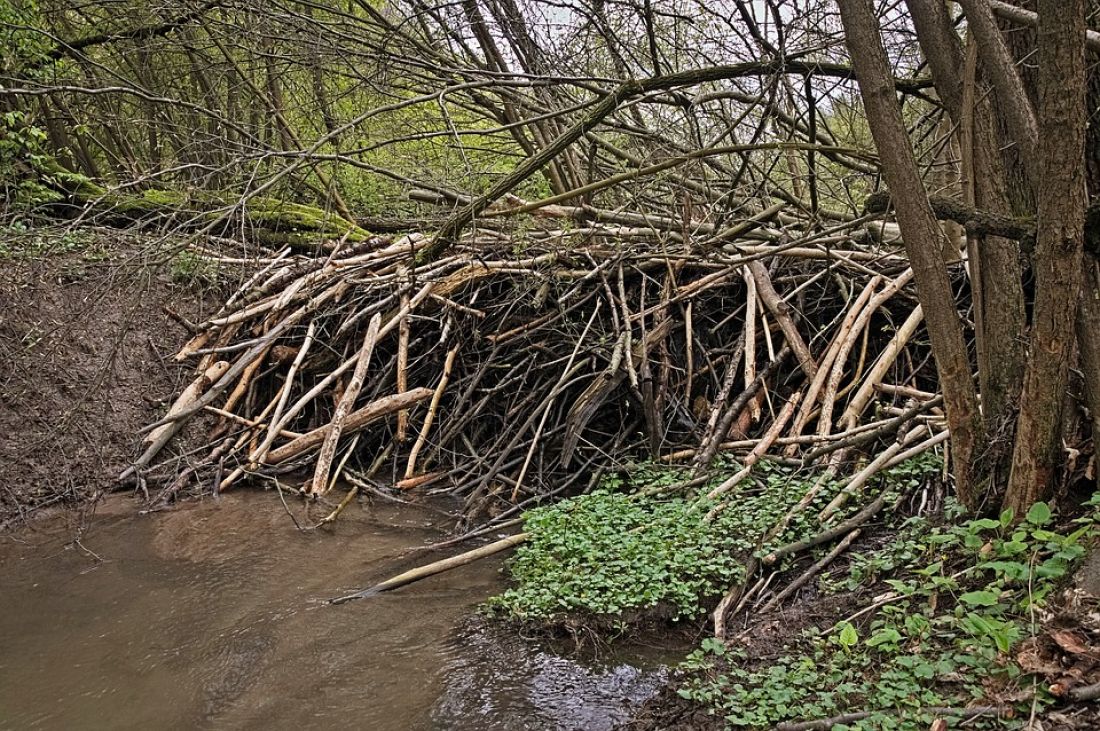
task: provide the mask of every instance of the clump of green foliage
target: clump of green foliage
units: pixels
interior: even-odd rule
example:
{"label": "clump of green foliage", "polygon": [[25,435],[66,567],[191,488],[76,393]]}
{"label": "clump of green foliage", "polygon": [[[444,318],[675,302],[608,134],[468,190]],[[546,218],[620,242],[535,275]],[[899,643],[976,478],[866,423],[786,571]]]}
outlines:
{"label": "clump of green foliage", "polygon": [[[668,607],[674,619],[698,617],[708,602],[742,579],[746,560],[756,551],[767,552],[771,547],[808,536],[820,529],[812,517],[838,492],[839,483],[825,485],[808,509],[797,515],[775,539],[762,546],[762,538],[806,493],[815,478],[771,463],[760,463],[755,471],[755,484],[745,486],[733,501],[707,517],[716,506],[713,501],[680,492],[664,494],[654,488],[668,487],[689,478],[685,471],[644,465],[634,468],[626,479],[619,477],[608,480],[597,491],[527,512],[524,522],[530,537],[508,564],[515,586],[489,601],[490,609],[519,619],[556,623],[573,618],[612,617],[628,612]],[[921,478],[936,467],[925,459],[900,465],[885,480],[892,490]],[[853,512],[860,508],[852,504],[847,509]]]}
{"label": "clump of green foliage", "polygon": [[[1011,513],[936,527],[921,518],[909,519],[894,541],[875,556],[856,557],[846,578],[829,584],[835,590],[882,584],[891,591],[877,600],[883,605],[858,626],[845,620],[824,631],[810,628],[800,640],[786,647],[781,657],[762,665],[710,638],[681,665],[690,675],[679,694],[708,706],[733,728],[769,728],[786,720],[827,718],[856,711],[870,711],[871,716],[833,729],[927,729],[934,716],[921,710],[931,707],[961,707],[987,697],[986,684],[1022,684],[1022,671],[1009,653],[1016,644],[1034,632],[1034,615],[1100,532],[1100,501],[1094,499],[1089,514],[1058,531],[1052,529],[1053,516],[1047,504],[1037,502],[1018,525]],[[999,719],[974,719],[972,728],[1005,727]]]}
{"label": "clump of green foliage", "polygon": [[0,260],[9,259],[34,259],[46,256],[71,254],[81,252],[83,260],[90,261],[102,260],[107,255],[104,249],[98,245],[98,238],[93,231],[86,229],[73,229],[61,230],[28,226],[26,222],[15,220],[0,229]]}
{"label": "clump of green foliage", "polygon": [[176,283],[192,285],[209,285],[214,284],[219,280],[220,272],[218,263],[189,250],[185,249],[175,254],[171,261],[170,268],[172,278]]}
{"label": "clump of green foliage", "polygon": [[653,607],[665,601],[680,615],[692,616],[699,611],[698,597],[716,593],[737,577],[742,566],[725,542],[729,535],[729,519],[714,527],[704,524],[705,513],[682,498],[663,499],[639,497],[602,490],[527,514],[526,527],[532,537],[510,564],[510,572],[518,585],[490,601],[491,606],[523,619],[551,620],[563,614],[615,615],[627,610]]}
{"label": "clump of green foliage", "polygon": [[[48,136],[30,113],[15,108],[0,113],[0,211],[21,213],[60,200],[62,196],[57,189],[67,184],[77,184],[84,178],[70,172],[59,169],[47,149]],[[41,10],[33,0],[24,0],[16,3],[0,2],[0,76],[36,80],[48,77],[57,64],[48,54],[53,45],[49,34],[40,30]]]}

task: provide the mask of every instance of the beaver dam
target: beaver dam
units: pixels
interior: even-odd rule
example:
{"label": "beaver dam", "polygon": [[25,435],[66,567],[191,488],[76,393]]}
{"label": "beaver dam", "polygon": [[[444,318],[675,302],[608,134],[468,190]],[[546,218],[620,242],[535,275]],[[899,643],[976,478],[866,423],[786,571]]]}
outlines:
{"label": "beaver dam", "polygon": [[362,2],[40,0],[0,5],[0,432],[8,478],[0,491],[3,574],[0,726],[301,725],[395,728],[678,728],[811,729],[1092,728],[1100,724],[1100,599],[1094,577],[1100,529],[1096,444],[1100,428],[1100,63],[1100,0],[761,0]]}

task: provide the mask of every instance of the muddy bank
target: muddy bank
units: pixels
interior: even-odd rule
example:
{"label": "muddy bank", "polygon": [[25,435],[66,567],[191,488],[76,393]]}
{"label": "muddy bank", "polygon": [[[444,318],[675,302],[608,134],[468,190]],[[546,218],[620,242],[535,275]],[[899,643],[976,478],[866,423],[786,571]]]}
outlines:
{"label": "muddy bank", "polygon": [[562,655],[541,643],[476,618],[476,605],[503,587],[499,561],[480,562],[372,599],[332,608],[323,600],[439,555],[408,551],[445,535],[453,520],[433,507],[380,504],[350,507],[330,532],[299,533],[272,495],[241,492],[151,515],[134,515],[135,502],[115,495],[103,503],[76,543],[64,515],[0,538],[0,635],[0,728],[273,728],[470,729],[611,729],[666,681],[664,664],[679,659],[678,648],[619,647],[585,659]]}
{"label": "muddy bank", "polygon": [[102,229],[4,231],[0,252],[0,434],[0,460],[6,467],[5,485],[0,490],[0,530],[18,520],[22,512],[61,502],[74,503],[111,486],[119,470],[134,456],[136,429],[163,410],[165,401],[174,398],[188,374],[169,359],[187,335],[186,329],[166,313],[166,307],[192,320],[200,320],[218,298],[221,289],[181,267],[168,242],[152,237],[143,238]]}

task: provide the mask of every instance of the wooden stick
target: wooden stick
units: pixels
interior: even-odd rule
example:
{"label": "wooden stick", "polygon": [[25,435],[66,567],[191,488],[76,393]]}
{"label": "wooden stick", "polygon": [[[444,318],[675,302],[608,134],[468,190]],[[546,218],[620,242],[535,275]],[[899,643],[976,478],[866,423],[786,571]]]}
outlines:
{"label": "wooden stick", "polygon": [[376,343],[381,321],[381,315],[377,313],[370,320],[353,374],[336,408],[320,451],[312,480],[308,493],[313,496],[323,495],[329,490],[328,475],[343,428],[345,419],[359,396],[374,347]]}
{"label": "wooden stick", "polygon": [[[803,401],[801,407],[788,436],[798,437],[810,419],[815,405],[822,390],[834,372],[834,364],[842,350],[847,357],[846,343],[850,347],[851,333],[856,322],[881,279],[875,276],[866,286],[854,303],[849,307],[841,326],[826,351],[819,366],[818,371],[811,383],[806,397]],[[796,445],[790,445],[785,452],[786,456],[793,456],[796,450]],[[831,407],[829,413],[821,412],[826,420],[831,418]],[[843,372],[843,365],[839,371]]]}
{"label": "wooden stick", "polygon": [[316,323],[312,321],[308,325],[305,337],[299,350],[287,372],[283,385],[277,398],[277,405],[271,417],[266,436],[261,444],[255,449],[250,452],[248,460],[252,469],[260,462],[277,437],[284,431],[280,425],[285,407],[290,395],[296,377],[314,341],[316,327]]}
{"label": "wooden stick", "polygon": [[202,403],[201,395],[228,372],[231,368],[228,362],[220,361],[210,367],[182,392],[159,425],[146,436],[147,448],[137,459],[117,477],[120,482],[136,474],[150,463],[184,425],[185,421],[180,415],[197,410],[195,405]]}
{"label": "wooden stick", "polygon": [[756,283],[760,299],[775,318],[779,326],[806,376],[812,380],[816,374],[817,366],[790,315],[791,307],[780,298],[773,285],[767,269],[760,260],[749,262],[749,268]]}
{"label": "wooden stick", "polygon": [[[400,317],[399,326],[396,381],[396,394],[403,394],[407,389],[408,350],[410,335],[409,312],[409,297],[407,293],[402,295],[401,303],[402,309],[407,311]],[[397,413],[397,423],[396,440],[400,443],[405,441],[408,424],[408,411],[402,410]]]}
{"label": "wooden stick", "polygon": [[[757,287],[753,274],[749,268],[744,268],[742,272],[746,287],[746,304],[744,322],[744,383],[749,384],[753,382],[756,376],[756,334],[758,302]],[[754,420],[760,418],[760,407],[755,399],[751,399],[750,404]]]}
{"label": "wooden stick", "polygon": [[[348,415],[343,425],[343,434],[352,433],[365,427],[377,419],[413,405],[430,397],[434,391],[427,388],[416,388],[399,395],[393,395],[381,398]],[[327,436],[330,424],[311,431],[287,444],[269,452],[262,463],[271,465],[280,463],[319,446]]]}
{"label": "wooden stick", "polygon": [[923,320],[923,308],[918,304],[880,355],[865,378],[863,384],[853,397],[841,418],[841,422],[847,425],[854,425],[869,402],[877,385],[892,366]]}
{"label": "wooden stick", "polygon": [[819,514],[819,521],[824,523],[854,494],[861,490],[866,483],[909,444],[928,431],[927,427],[923,425],[914,427],[899,440],[894,442],[879,454],[865,467],[851,479],[848,483]]}
{"label": "wooden stick", "polygon": [[414,477],[417,457],[428,437],[443,394],[447,386],[458,349],[457,345],[447,353],[440,381],[434,393],[422,428],[410,453],[404,477],[406,480]]}
{"label": "wooden stick", "polygon": [[349,601],[366,598],[401,587],[434,575],[469,564],[521,544],[527,540],[530,534],[523,532],[450,558],[440,560],[402,573],[364,590],[329,600],[331,604],[341,604]]}
{"label": "wooden stick", "polygon": [[843,540],[824,557],[816,562],[768,602],[759,612],[766,613],[778,607],[782,602],[800,589],[848,548],[851,544],[861,533],[861,529],[857,528],[847,534]]}
{"label": "wooden stick", "polygon": [[813,537],[782,546],[776,549],[762,559],[762,563],[768,566],[773,565],[785,556],[800,552],[828,542],[861,526],[877,513],[882,510],[886,503],[886,495],[880,495],[858,513],[847,520]]}
{"label": "wooden stick", "polygon": [[[751,471],[753,467],[771,447],[774,442],[785,427],[787,423],[802,397],[803,392],[798,390],[783,407],[772,425],[749,455],[743,461],[743,466],[741,470],[709,492],[707,498],[713,500],[726,493],[742,481]],[[708,519],[714,516],[708,515]]]}

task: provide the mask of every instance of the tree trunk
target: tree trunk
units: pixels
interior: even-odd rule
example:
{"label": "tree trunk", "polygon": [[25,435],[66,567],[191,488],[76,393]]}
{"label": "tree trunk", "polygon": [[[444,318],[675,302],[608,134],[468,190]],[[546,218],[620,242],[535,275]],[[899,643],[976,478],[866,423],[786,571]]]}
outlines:
{"label": "tree trunk", "polygon": [[1034,264],[1036,288],[1032,329],[1029,342],[1029,359],[1023,390],[1011,474],[1005,505],[1022,514],[1032,502],[1046,498],[1051,490],[1053,474],[1060,450],[1063,398],[1075,342],[1075,326],[1081,282],[1086,193],[1085,169],[1083,163],[1086,126],[1085,105],[1085,0],[1040,0],[1039,7],[1040,127],[1049,131],[1039,139],[1038,235]]}
{"label": "tree trunk", "polygon": [[889,64],[878,30],[878,23],[871,0],[839,0],[839,5],[850,55],[885,178],[894,197],[898,222],[914,274],[944,395],[950,429],[958,494],[962,503],[975,508],[982,498],[981,491],[974,486],[982,483],[971,471],[976,446],[984,440],[984,430],[960,321],[941,252],[943,235],[929,202],[896,97]]}
{"label": "tree trunk", "polygon": [[[1024,359],[1021,336],[1027,328],[1021,264],[1017,244],[999,236],[972,234],[972,282],[982,408],[987,433],[1011,432],[1010,426],[1022,386]],[[1008,197],[1006,171],[999,149],[995,114],[985,89],[977,87],[977,78],[964,78],[961,74],[966,60],[943,0],[907,0],[920,45],[931,69],[938,93],[951,119],[969,140],[970,178],[976,208],[1009,217],[1012,213]],[[1011,442],[989,455],[988,466],[992,474],[1007,479]]]}

